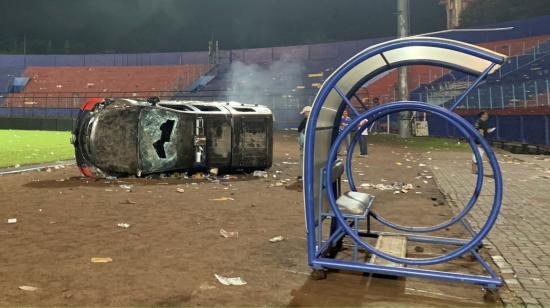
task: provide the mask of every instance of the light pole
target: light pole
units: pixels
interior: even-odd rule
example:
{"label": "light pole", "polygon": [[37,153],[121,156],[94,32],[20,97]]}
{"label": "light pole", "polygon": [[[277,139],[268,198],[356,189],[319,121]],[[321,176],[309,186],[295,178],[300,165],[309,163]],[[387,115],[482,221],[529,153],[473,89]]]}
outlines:
{"label": "light pole", "polygon": [[[409,0],[397,0],[397,29],[399,38],[406,37],[409,35]],[[408,100],[408,88],[407,67],[399,67],[398,72],[397,89],[398,99],[402,101]],[[401,138],[407,138],[411,136],[411,121],[412,113],[409,111],[404,111],[399,113],[399,134]]]}

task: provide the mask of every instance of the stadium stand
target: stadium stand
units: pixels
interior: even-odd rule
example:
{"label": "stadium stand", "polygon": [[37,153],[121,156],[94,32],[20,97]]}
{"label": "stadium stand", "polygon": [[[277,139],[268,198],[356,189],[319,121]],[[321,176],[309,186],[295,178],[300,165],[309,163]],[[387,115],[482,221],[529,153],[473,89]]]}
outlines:
{"label": "stadium stand", "polygon": [[4,107],[27,107],[31,105],[35,107],[68,108],[76,108],[88,98],[106,96],[135,97],[162,96],[166,92],[171,92],[185,89],[191,85],[212,67],[207,64],[188,64],[173,66],[137,66],[115,67],[28,67],[23,74],[30,79],[24,90],[20,93],[10,93],[4,103]]}
{"label": "stadium stand", "polygon": [[0,66],[0,93],[6,93],[10,92],[12,86],[13,78],[14,78],[21,75],[24,69],[20,67],[9,67],[11,66],[4,67]]}
{"label": "stadium stand", "polygon": [[[458,72],[450,72],[444,69],[424,66],[414,66],[409,68],[408,77],[408,86],[411,91],[411,99],[420,100],[424,100],[428,89],[433,89],[438,91],[431,91],[431,102],[438,104],[442,104],[441,100],[446,101],[456,93],[460,93],[460,91],[466,89],[468,82],[466,74]],[[544,35],[520,39],[506,40],[479,44],[480,46],[506,54],[516,56],[509,60],[510,64],[514,63],[518,67],[532,62],[533,57],[539,57],[539,53],[549,53],[545,51],[550,45],[544,41],[550,40],[550,35]],[[367,93],[371,98],[378,97],[381,102],[396,101],[395,91],[397,79],[397,72],[393,72],[382,78],[373,84],[368,86],[368,90],[363,90],[363,93]],[[503,75],[508,72],[515,70],[513,65],[506,65],[498,73]]]}
{"label": "stadium stand", "polygon": [[[472,108],[477,109],[532,107],[548,103],[546,99],[548,90],[548,82],[550,66],[550,53],[546,48],[550,41],[528,50],[528,54],[511,57],[501,68],[492,74],[472,93],[467,97],[466,104],[460,107],[468,109]],[[446,105],[468,88],[473,81],[472,77],[460,72],[450,72],[430,83],[422,85],[411,92],[411,96],[439,105]]]}
{"label": "stadium stand", "polygon": [[[212,67],[209,52],[188,52],[133,54],[59,55],[0,55],[0,117],[50,117],[65,116],[74,117],[74,110],[86,97],[95,96],[122,97],[141,97],[157,95],[169,98],[188,98],[208,100],[229,99],[265,104],[274,110],[277,128],[293,128],[300,121],[299,110],[305,105],[311,103],[319,87],[333,71],[351,56],[368,46],[392,39],[386,37],[371,39],[332,43],[235,50],[221,50],[219,54],[220,63]],[[486,27],[514,27],[508,31],[452,32],[437,35],[479,45],[511,56],[509,63],[468,96],[465,106],[459,112],[464,112],[481,108],[501,108],[530,110],[529,114],[543,112],[540,106],[550,104],[548,90],[548,66],[550,47],[550,16],[542,16],[529,19],[490,25]],[[445,104],[471,82],[471,76],[439,68],[420,66],[409,67],[408,80],[411,99]],[[267,81],[265,86],[258,86],[254,95],[236,89],[231,74],[232,65],[239,63],[250,65],[266,70],[282,59],[303,66],[301,77],[293,79],[293,86],[278,90]],[[393,71],[360,89],[357,94],[361,101],[371,105],[374,98],[378,98],[381,103],[395,100],[397,72]],[[29,82],[21,93],[12,93],[14,77],[31,77]]]}

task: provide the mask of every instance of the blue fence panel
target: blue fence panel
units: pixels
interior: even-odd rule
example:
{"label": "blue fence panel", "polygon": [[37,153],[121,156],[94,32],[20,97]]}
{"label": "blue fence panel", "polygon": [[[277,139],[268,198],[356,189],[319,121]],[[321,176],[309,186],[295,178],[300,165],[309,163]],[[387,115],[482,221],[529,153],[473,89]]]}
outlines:
{"label": "blue fence panel", "polygon": [[83,66],[85,65],[84,56],[82,55],[54,55],[55,61],[55,65],[58,66]]}
{"label": "blue fence panel", "polygon": [[[209,52],[183,52],[181,53],[180,54],[181,60],[180,64],[203,64],[208,63],[209,58],[208,53]],[[227,51],[220,51],[220,57],[223,57],[228,58],[227,55]]]}
{"label": "blue fence panel", "polygon": [[26,65],[26,60],[24,55],[0,55],[0,67],[25,67]]}
{"label": "blue fence panel", "polygon": [[56,66],[56,58],[55,56],[47,55],[32,55],[26,57],[26,66]]}
{"label": "blue fence panel", "polygon": [[[486,139],[493,140],[512,141],[536,144],[546,144],[545,119],[546,116],[522,116],[510,116],[491,116],[488,123],[489,127],[497,127],[496,132],[489,134]],[[460,132],[447,122],[433,115],[427,117],[430,136],[444,137],[463,138]],[[474,126],[477,116],[465,116],[463,117]],[[522,141],[522,134],[525,140]],[[522,120],[524,124],[522,125]]]}
{"label": "blue fence panel", "polygon": [[500,140],[509,141],[514,141],[523,142],[522,137],[522,120],[521,116],[499,116],[498,136]]}
{"label": "blue fence panel", "polygon": [[539,116],[533,115],[535,116],[523,116],[523,134],[525,143],[532,144],[546,144],[547,140],[546,136],[548,132],[547,122],[547,116],[541,115],[537,115]]}

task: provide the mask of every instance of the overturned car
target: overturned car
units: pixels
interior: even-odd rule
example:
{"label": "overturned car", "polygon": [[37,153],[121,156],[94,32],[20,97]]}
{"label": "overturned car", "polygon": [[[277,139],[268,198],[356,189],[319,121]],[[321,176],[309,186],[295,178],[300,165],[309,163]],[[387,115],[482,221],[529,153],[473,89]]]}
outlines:
{"label": "overturned car", "polygon": [[126,99],[108,99],[98,98],[89,100],[81,106],[76,125],[71,140],[75,148],[76,162],[83,175],[90,177],[123,176],[142,176],[150,174],[218,168],[225,171],[265,169],[272,165],[273,127],[273,114],[266,106],[224,102],[176,101],[163,101],[153,97],[145,101]]}

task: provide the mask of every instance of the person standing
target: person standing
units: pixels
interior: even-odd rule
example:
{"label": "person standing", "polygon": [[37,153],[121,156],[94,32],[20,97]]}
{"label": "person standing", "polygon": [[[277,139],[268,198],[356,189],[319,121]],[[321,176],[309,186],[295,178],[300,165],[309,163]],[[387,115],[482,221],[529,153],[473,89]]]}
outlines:
{"label": "person standing", "polygon": [[[358,156],[364,157],[368,156],[368,152],[367,139],[369,128],[362,130],[362,132],[359,140],[360,148],[360,155]],[[368,120],[365,119],[359,124],[361,128],[368,123]]]}
{"label": "person standing", "polygon": [[305,139],[305,131],[307,123],[308,118],[311,111],[311,106],[306,106],[302,109],[301,114],[303,118],[298,127],[298,143],[300,155],[299,158],[299,174],[296,180],[293,184],[288,185],[284,188],[302,191],[303,187],[303,182],[302,184],[303,176],[303,163],[304,159],[303,155]]}
{"label": "person standing", "polygon": [[[341,120],[339,128],[339,133],[343,133],[341,132],[351,123],[351,119],[349,115],[347,110],[344,110],[342,114]],[[346,135],[344,139],[345,149],[344,153],[345,155],[350,144],[350,137],[351,131],[350,134]],[[338,150],[338,155],[340,155],[340,147]]]}
{"label": "person standing", "polygon": [[[482,138],[487,138],[488,134],[493,132],[497,129],[494,127],[490,129],[488,121],[489,119],[489,115],[488,111],[482,111],[478,114],[478,118],[474,125],[478,131]],[[477,161],[475,155],[473,155],[472,163],[471,168],[472,166],[472,174],[478,174]],[[482,148],[479,144],[479,141],[476,141],[477,147],[479,151],[481,160],[483,160],[484,152]]]}

